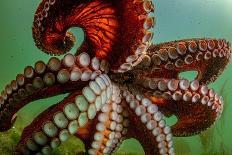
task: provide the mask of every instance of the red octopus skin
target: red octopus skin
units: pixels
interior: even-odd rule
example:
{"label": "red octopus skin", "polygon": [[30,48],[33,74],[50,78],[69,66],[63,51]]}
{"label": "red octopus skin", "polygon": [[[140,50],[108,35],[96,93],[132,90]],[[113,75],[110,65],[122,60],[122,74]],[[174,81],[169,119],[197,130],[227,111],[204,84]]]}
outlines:
{"label": "red octopus skin", "polygon": [[[144,28],[144,24],[148,18],[151,23],[150,27],[153,27],[152,18],[150,19],[148,15],[153,9],[151,2],[147,1],[145,5],[142,1],[126,0],[121,1],[113,0],[112,1],[106,0],[82,1],[69,0],[65,1],[57,0],[53,6],[51,6],[46,18],[40,18],[44,6],[46,1],[42,2],[36,11],[33,29],[33,36],[37,46],[46,53],[55,54],[62,54],[70,50],[74,41],[74,37],[66,31],[71,27],[81,27],[85,32],[85,40],[80,50],[81,51],[89,50],[87,51],[91,56],[95,55],[99,58],[108,60],[111,64],[111,68],[116,70],[125,61],[128,56],[135,54],[136,49],[142,45],[142,40],[145,35],[150,32]],[[145,11],[144,7],[145,7],[149,10]],[[62,11],[67,10],[69,11]]]}
{"label": "red octopus skin", "polygon": [[[207,84],[214,81],[222,72],[229,61],[231,50],[230,44],[226,41],[221,39],[202,38],[188,39],[167,42],[156,45],[151,45],[155,20],[153,16],[154,7],[151,0],[48,0],[44,0],[40,4],[35,14],[32,31],[34,40],[37,47],[46,53],[53,55],[64,54],[70,50],[74,44],[76,38],[67,30],[72,27],[81,27],[85,33],[85,40],[75,55],[66,54],[62,60],[53,57],[46,63],[39,61],[35,63],[34,67],[30,66],[25,67],[24,74],[18,74],[16,79],[6,86],[0,97],[0,131],[5,131],[11,128],[16,118],[16,112],[30,102],[41,99],[65,93],[70,94],[60,102],[44,111],[29,125],[24,129],[21,139],[16,148],[15,154],[34,154],[53,150],[52,143],[57,138],[59,142],[69,134],[73,134],[83,140],[86,148],[86,154],[113,154],[125,138],[135,138],[140,141],[147,155],[156,154],[174,154],[172,136],[189,136],[200,133],[208,128],[219,118],[223,108],[223,100],[214,90],[208,89]],[[193,82],[179,78],[179,74],[189,70],[198,70],[198,75]],[[163,116],[169,117],[174,114],[178,119],[176,124],[170,127],[165,123]],[[51,136],[48,131],[44,129],[48,122],[55,124],[57,132]],[[68,106],[73,106],[77,108],[78,114],[72,115],[75,110],[66,111]],[[72,122],[77,123],[80,127],[72,131]],[[86,101],[88,107],[83,111],[84,101]],[[88,119],[82,127],[81,124],[84,119]],[[85,99],[78,105],[81,96]]]}

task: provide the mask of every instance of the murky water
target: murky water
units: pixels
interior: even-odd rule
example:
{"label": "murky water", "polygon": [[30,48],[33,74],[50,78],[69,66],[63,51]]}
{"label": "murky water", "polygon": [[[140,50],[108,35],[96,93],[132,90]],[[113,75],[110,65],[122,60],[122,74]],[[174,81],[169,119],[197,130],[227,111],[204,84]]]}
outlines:
{"label": "murky water", "polygon": [[[154,43],[157,43],[185,38],[213,37],[220,38],[225,38],[232,43],[232,0],[155,0],[157,21],[155,29],[155,36]],[[40,1],[22,0],[1,0],[0,5],[0,87],[1,89],[10,81],[15,78],[16,74],[22,72],[25,66],[34,64],[35,61],[40,60],[48,61],[49,56],[39,51],[35,46],[32,37],[31,27],[33,19],[33,15]],[[231,120],[232,116],[232,66],[230,63],[227,68],[215,83],[209,85],[223,96],[225,101],[225,109],[221,118],[212,128],[198,136],[179,138],[174,138],[176,153],[178,155],[213,155],[232,155],[232,146],[231,142],[232,136],[232,124]],[[32,120],[32,118],[51,105],[61,100],[63,95],[53,98],[34,102],[25,107],[24,109],[18,112],[19,116],[14,129],[6,133],[0,135],[0,154],[6,155],[10,153],[16,141],[18,140],[21,129]],[[123,144],[118,154],[143,154],[142,148],[138,142],[134,140],[126,140]],[[78,29],[71,30],[77,35],[78,47],[83,40],[83,31]],[[66,147],[71,142],[75,146],[83,145],[79,142],[73,143],[77,141],[74,137],[72,141],[67,142]],[[68,147],[68,150],[75,151],[78,147]],[[58,151],[64,151],[65,147],[61,146]],[[182,76],[191,78],[191,73]]]}

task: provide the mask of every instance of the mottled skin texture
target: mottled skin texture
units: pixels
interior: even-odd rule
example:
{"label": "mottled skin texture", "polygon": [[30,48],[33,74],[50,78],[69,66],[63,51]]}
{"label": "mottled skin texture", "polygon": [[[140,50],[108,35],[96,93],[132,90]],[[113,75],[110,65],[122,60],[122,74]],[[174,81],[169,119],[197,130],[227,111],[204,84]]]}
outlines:
{"label": "mottled skin texture", "polygon": [[[143,37],[149,32],[144,27],[145,20],[149,18],[148,13],[154,10],[153,6],[150,1],[130,0],[87,0],[70,0],[64,1],[62,0],[50,1],[54,3],[47,10],[47,14],[43,10],[47,2],[46,0],[41,2],[35,14],[35,18],[33,28],[33,37],[37,46],[43,51],[49,54],[56,55],[63,54],[69,51],[74,44],[75,38],[67,30],[72,27],[82,27],[85,33],[85,38],[84,42],[78,50],[76,55],[82,52],[87,52],[91,58],[95,56],[100,59],[106,59],[110,66],[110,71],[108,74],[112,82],[120,86],[126,86],[131,92],[135,89],[151,100],[154,104],[158,105],[160,111],[166,116],[176,115],[178,119],[177,123],[172,127],[172,133],[176,136],[188,136],[197,134],[211,126],[218,116],[222,109],[218,100],[213,101],[219,108],[219,112],[213,111],[211,107],[206,106],[200,103],[198,104],[182,100],[176,101],[172,98],[165,97],[164,94],[171,91],[163,90],[159,90],[159,95],[152,94],[158,90],[157,88],[152,88],[143,81],[150,81],[156,79],[175,79],[180,80],[178,76],[179,73],[190,70],[197,70],[199,75],[195,78],[200,81],[200,85],[207,84],[215,80],[216,78],[224,69],[229,60],[230,54],[230,44],[222,40],[210,39],[194,39],[182,40],[153,45],[147,50],[145,50],[139,55],[138,62],[142,60],[141,64],[135,65],[129,62],[130,67],[126,73],[116,73],[124,71],[120,67],[123,63],[127,62],[127,57],[136,53],[136,49],[142,44],[147,47],[150,45],[150,40],[143,42]],[[81,89],[89,83],[81,81],[82,82],[68,82],[64,84],[55,83],[54,85],[45,87],[32,92],[27,96],[22,96],[11,104],[8,99],[13,98],[13,93],[7,96],[6,102],[0,107],[1,117],[0,130],[5,131],[11,128],[15,120],[14,115],[18,110],[28,103],[32,101],[64,93],[69,93],[69,96],[59,103],[51,107],[39,115],[29,126],[25,128],[15,154],[20,154],[24,148],[28,139],[37,131],[41,131],[41,127],[43,123],[51,119],[56,112],[62,110],[67,102],[74,102],[76,95],[81,94]],[[155,154],[159,154],[158,144],[155,138],[135,113],[128,105],[123,105],[124,111],[129,113],[128,118],[130,122],[127,133],[121,138],[135,138],[140,141],[147,155]],[[78,129],[75,135],[81,139],[85,143],[87,151],[91,145],[98,121],[99,111],[94,119],[90,121],[83,127]],[[204,54],[209,51],[209,57],[197,60],[200,52]],[[164,50],[168,50],[174,47],[174,55],[169,56]],[[189,88],[181,92],[198,93]],[[33,79],[25,78],[25,84],[32,83]],[[102,146],[96,154],[101,154],[105,146]],[[43,75],[51,71],[47,70],[41,75],[34,75],[43,77]],[[154,21],[149,23],[153,28]],[[108,135],[110,131],[105,131],[104,134]],[[187,60],[186,55],[192,56]],[[177,49],[181,49],[178,56]],[[2,92],[2,99],[6,92]],[[183,45],[179,48],[179,42]],[[193,49],[191,45],[197,45]],[[68,69],[63,65],[61,68]],[[19,88],[24,88],[24,86],[19,86]],[[113,103],[109,103],[111,107]]]}

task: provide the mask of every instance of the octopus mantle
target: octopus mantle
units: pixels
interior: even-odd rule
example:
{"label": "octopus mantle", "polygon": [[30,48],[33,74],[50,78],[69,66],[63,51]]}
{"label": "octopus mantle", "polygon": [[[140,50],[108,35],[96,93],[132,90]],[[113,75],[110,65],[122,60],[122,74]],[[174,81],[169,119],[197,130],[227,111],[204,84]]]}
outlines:
{"label": "octopus mantle", "polygon": [[[81,27],[85,33],[85,40],[75,54],[66,54],[61,60],[52,56],[48,62],[38,61],[32,66],[25,67],[23,74],[18,74],[14,80],[7,84],[0,96],[0,131],[5,131],[11,128],[17,117],[16,112],[28,103],[40,99],[65,93],[70,94],[56,105],[50,107],[33,120],[31,124],[25,128],[14,154],[49,154],[63,142],[69,139],[70,135],[74,135],[83,140],[86,148],[86,154],[112,154],[117,150],[123,140],[132,137],[138,139],[142,145],[146,154],[162,154],[174,155],[172,136],[191,136],[207,129],[220,117],[223,109],[223,100],[214,90],[208,88],[207,84],[214,81],[222,72],[229,61],[231,53],[230,44],[223,39],[205,38],[178,40],[155,45],[151,43],[155,18],[153,13],[154,7],[151,0],[64,0],[42,0],[35,14],[33,25],[33,37],[38,48],[51,55],[59,55],[68,52],[74,44],[76,38],[67,30],[71,27]],[[192,81],[179,77],[180,72],[191,71],[198,71],[197,77]],[[169,126],[165,121],[165,117],[171,117],[174,114],[177,118],[176,124]]]}

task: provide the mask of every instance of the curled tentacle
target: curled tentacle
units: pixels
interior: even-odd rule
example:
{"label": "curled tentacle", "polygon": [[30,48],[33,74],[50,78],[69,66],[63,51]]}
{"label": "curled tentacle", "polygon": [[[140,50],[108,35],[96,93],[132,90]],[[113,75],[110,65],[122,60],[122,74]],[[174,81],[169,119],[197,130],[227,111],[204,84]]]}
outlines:
{"label": "curled tentacle", "polygon": [[198,71],[197,79],[201,82],[199,83],[207,84],[214,81],[222,72],[225,68],[228,63],[231,56],[231,48],[229,42],[224,40],[210,39],[201,38],[203,39],[191,39],[181,40],[159,44],[157,45],[152,45],[149,49],[146,56],[144,58],[143,62],[136,67],[142,68],[143,72],[146,76],[151,78],[155,77],[160,78],[162,77],[167,78],[177,78],[179,73],[187,71]]}
{"label": "curled tentacle", "polygon": [[123,72],[129,70],[133,65],[138,63],[142,59],[137,59],[145,53],[150,44],[153,34],[151,30],[154,25],[154,16],[151,14],[154,10],[152,1],[148,0],[143,1],[137,0],[125,0],[121,1],[115,0],[110,1],[106,0],[81,1],[71,0],[63,1],[59,0],[44,0],[39,6],[36,12],[33,25],[33,35],[36,45],[41,49],[47,53],[54,54],[62,54],[70,50],[75,40],[72,34],[66,31],[70,28],[75,26],[83,28],[85,35],[85,39],[83,44],[80,49],[82,52],[87,50],[91,56],[96,56],[102,59],[107,59],[111,65],[111,69],[117,72]]}
{"label": "curled tentacle", "polygon": [[[15,80],[8,84],[0,97],[1,104],[0,111],[0,119],[1,117],[0,130],[3,131],[8,130],[12,125],[15,119],[15,113],[21,108],[28,103],[35,100],[64,93],[73,91],[80,90],[86,85],[88,80],[97,80],[100,86],[102,84],[101,89],[106,88],[106,82],[103,82],[109,80],[107,75],[100,75],[101,73],[100,68],[104,69],[107,66],[101,66],[99,61],[96,57],[91,60],[87,53],[81,53],[76,57],[70,54],[66,55],[62,60],[52,57],[47,64],[41,61],[36,62],[34,67],[30,66],[26,67],[23,74],[18,74]],[[96,81],[94,86],[94,83],[92,87],[96,86]]]}

